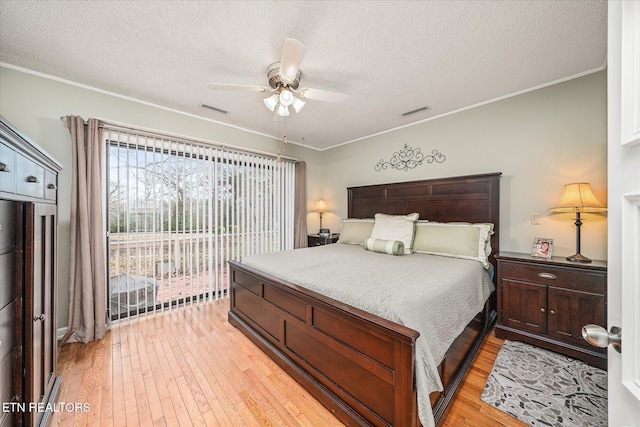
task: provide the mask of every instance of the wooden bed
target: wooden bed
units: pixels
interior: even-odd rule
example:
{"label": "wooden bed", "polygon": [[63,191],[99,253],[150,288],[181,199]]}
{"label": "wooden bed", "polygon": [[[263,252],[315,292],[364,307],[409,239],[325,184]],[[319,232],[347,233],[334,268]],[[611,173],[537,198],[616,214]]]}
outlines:
{"label": "wooden bed", "polygon": [[[420,334],[415,331],[231,260],[231,279],[229,322],[238,328],[343,422],[348,425],[376,425],[419,426],[414,378],[415,341]],[[495,224],[490,260],[495,267],[494,255],[499,249],[499,173],[348,188],[348,216],[352,218],[370,218],[379,212],[390,214],[420,213],[420,218],[435,221],[491,222]],[[432,393],[430,397],[436,423],[440,421],[482,341],[495,319],[495,298],[493,294],[485,305],[484,311],[476,316],[449,349],[439,369],[445,389],[442,393]]]}

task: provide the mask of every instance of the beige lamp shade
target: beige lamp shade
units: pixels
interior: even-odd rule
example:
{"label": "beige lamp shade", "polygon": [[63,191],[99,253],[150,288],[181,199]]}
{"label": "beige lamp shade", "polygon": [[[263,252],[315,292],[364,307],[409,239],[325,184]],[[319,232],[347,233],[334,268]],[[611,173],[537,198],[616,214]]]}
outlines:
{"label": "beige lamp shade", "polygon": [[323,200],[321,199],[317,201],[315,207],[314,212],[320,213],[324,213],[328,212],[328,208],[326,202]]}
{"label": "beige lamp shade", "polygon": [[572,183],[565,185],[560,200],[548,211],[557,212],[603,212],[608,209],[594,196],[589,183]]}

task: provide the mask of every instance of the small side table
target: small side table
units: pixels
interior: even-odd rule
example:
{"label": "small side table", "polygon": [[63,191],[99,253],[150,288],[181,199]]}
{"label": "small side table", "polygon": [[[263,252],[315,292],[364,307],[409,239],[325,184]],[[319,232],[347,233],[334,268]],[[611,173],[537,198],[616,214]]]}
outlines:
{"label": "small side table", "polygon": [[571,263],[563,257],[553,257],[549,260],[531,257],[527,254],[500,252],[496,257],[498,264],[497,269],[498,277],[497,288],[498,316],[494,334],[499,338],[523,341],[559,353],[582,360],[589,364],[603,369],[607,368],[607,350],[593,347],[582,338],[582,327],[587,324],[594,324],[606,326],[607,276],[607,262],[594,260],[591,264]]}
{"label": "small side table", "polygon": [[308,234],[308,247],[312,247],[335,243],[339,240],[339,234],[335,233],[337,234],[332,234],[328,236],[321,236],[317,234]]}

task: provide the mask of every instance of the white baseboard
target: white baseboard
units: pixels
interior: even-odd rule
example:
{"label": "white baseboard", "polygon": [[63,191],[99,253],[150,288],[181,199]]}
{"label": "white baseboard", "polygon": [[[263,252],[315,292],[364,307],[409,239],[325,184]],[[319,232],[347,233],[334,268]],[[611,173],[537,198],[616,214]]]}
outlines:
{"label": "white baseboard", "polygon": [[59,341],[63,338],[66,333],[68,329],[68,328],[66,325],[65,327],[59,328],[57,330],[57,340]]}

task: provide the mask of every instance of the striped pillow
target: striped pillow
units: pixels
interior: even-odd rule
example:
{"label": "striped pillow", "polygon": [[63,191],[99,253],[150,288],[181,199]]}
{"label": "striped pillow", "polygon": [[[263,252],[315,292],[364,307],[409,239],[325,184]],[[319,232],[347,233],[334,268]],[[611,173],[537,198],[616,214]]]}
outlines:
{"label": "striped pillow", "polygon": [[389,240],[377,239],[369,237],[365,239],[364,243],[364,247],[366,250],[394,255],[400,255],[404,254],[404,245],[402,241],[394,240]]}

